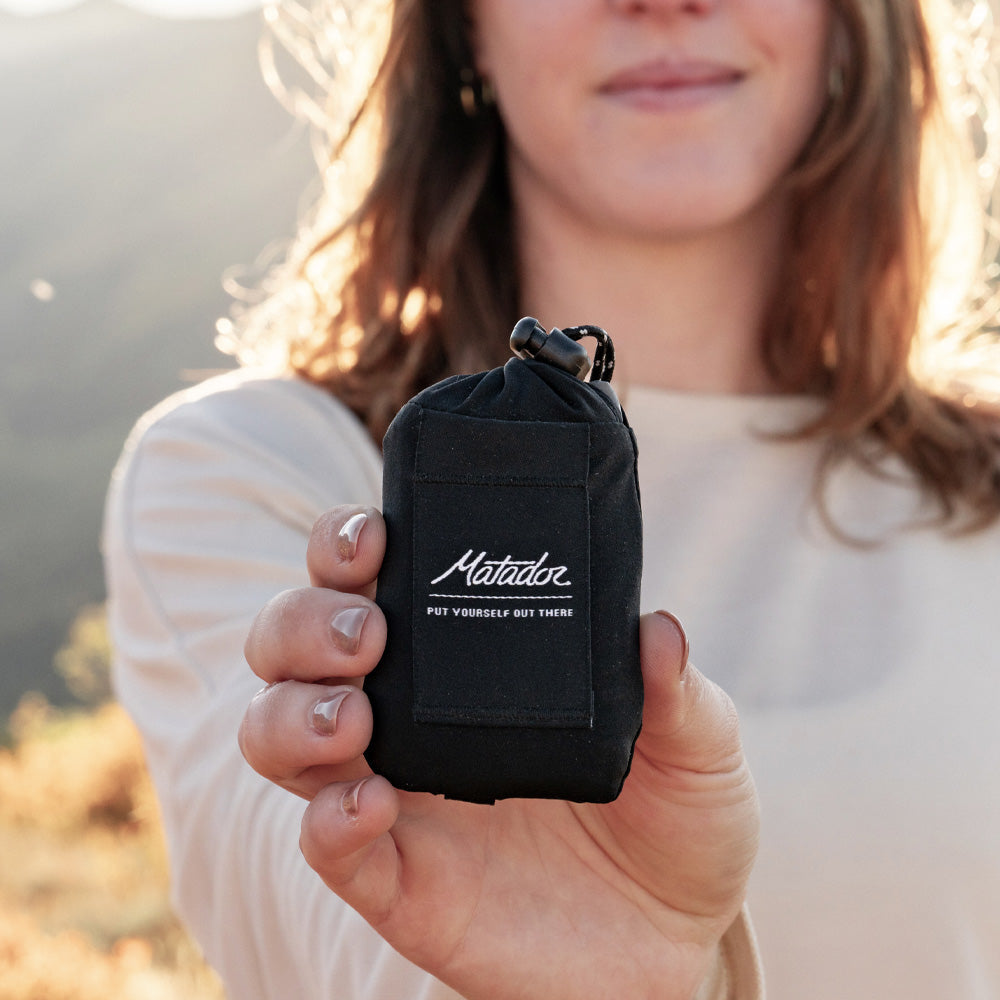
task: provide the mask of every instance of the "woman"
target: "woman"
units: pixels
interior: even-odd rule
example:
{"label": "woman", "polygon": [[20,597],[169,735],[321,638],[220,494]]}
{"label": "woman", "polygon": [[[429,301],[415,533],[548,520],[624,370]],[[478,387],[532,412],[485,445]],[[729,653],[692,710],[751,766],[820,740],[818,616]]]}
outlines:
{"label": "woman", "polygon": [[[120,695],[140,723],[163,804],[179,904],[234,996],[513,997],[760,995],[756,956],[741,907],[757,841],[757,803],[728,697],[687,663],[686,641],[670,614],[646,615],[640,631],[646,710],[632,772],[617,803],[601,807],[511,800],[490,808],[397,793],[363,762],[372,717],[359,681],[378,662],[386,626],[371,598],[384,548],[376,442],[397,408],[418,389],[447,374],[500,364],[513,320],[529,312],[549,326],[599,322],[617,341],[624,403],[638,438],[645,527],[644,606],[678,611],[694,639],[697,664],[733,696],[763,802],[763,836],[749,901],[773,998],[999,996],[1000,742],[992,716],[1000,694],[990,599],[1000,552],[998,431],[971,381],[931,386],[916,349],[928,328],[950,329],[956,304],[933,280],[966,262],[936,227],[972,218],[957,191],[963,147],[950,128],[931,10],[905,0],[830,5],[824,0],[476,0],[469,4],[399,1],[371,96],[334,156],[318,211],[272,298],[245,320],[245,349],[282,345],[291,375],[232,375],[176,398],[139,425],[111,490],[106,539]],[[318,52],[337,50],[336,17],[305,27]]]}

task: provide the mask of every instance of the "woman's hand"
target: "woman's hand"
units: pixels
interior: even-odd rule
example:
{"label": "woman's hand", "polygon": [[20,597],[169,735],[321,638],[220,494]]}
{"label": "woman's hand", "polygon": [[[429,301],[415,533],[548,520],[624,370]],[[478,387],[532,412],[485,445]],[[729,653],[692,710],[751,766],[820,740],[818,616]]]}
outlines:
{"label": "woman's hand", "polygon": [[385,621],[372,599],[385,544],[385,525],[375,509],[334,508],[318,521],[309,544],[308,561],[313,587],[281,594],[261,611],[246,642],[247,660],[268,685],[253,699],[241,727],[240,744],[251,765],[270,780],[309,800],[299,841],[306,859],[331,889],[362,914],[396,950],[469,998],[690,998],[711,966],[721,937],[740,910],[757,843],[758,821],[754,785],[742,753],[734,708],[724,693],[687,663],[686,639],[672,617],[647,614],[639,627],[646,707],[631,772],[617,801],[599,806],[546,800],[504,800],[490,807],[397,790],[369,769],[363,757],[372,730],[371,710],[360,683],[379,661],[385,639]]}

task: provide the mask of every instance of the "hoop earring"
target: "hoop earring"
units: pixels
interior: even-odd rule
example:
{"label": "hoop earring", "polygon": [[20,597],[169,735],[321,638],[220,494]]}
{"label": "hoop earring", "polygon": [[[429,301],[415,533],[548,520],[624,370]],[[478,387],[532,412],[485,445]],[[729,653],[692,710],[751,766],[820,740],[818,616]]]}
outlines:
{"label": "hoop earring", "polygon": [[468,118],[475,118],[486,109],[495,105],[495,92],[491,82],[488,78],[482,77],[471,67],[464,67],[460,72],[461,84],[459,88],[459,97],[463,111]]}

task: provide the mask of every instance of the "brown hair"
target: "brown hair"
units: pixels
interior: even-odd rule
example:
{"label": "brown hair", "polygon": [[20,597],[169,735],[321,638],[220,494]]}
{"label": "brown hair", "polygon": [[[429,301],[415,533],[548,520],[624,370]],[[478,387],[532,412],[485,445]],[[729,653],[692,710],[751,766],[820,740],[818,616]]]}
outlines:
{"label": "brown hair", "polygon": [[[938,363],[932,371],[920,360],[947,343],[964,359],[992,298],[982,283],[951,303],[951,319],[934,314],[933,290],[954,247],[945,238],[956,217],[975,221],[973,265],[983,265],[983,216],[953,194],[975,186],[975,154],[942,94],[946,65],[932,43],[944,35],[937,9],[908,0],[837,0],[837,25],[831,60],[838,85],[789,179],[794,208],[784,271],[761,334],[761,354],[779,390],[820,395],[828,405],[799,436],[823,435],[829,458],[872,455],[861,443],[875,441],[906,464],[936,503],[940,521],[979,527],[1000,516],[1000,429],[985,394]],[[419,389],[446,375],[501,364],[511,323],[520,315],[516,256],[501,121],[489,106],[470,118],[461,106],[462,70],[471,65],[461,0],[396,0],[381,61],[350,122],[334,137],[328,169],[339,167],[337,185],[370,169],[370,182],[349,207],[334,208],[336,185],[328,178],[313,220],[277,276],[277,292],[244,320],[244,349],[256,337],[284,345],[291,368],[339,396],[379,439],[397,409]]]}

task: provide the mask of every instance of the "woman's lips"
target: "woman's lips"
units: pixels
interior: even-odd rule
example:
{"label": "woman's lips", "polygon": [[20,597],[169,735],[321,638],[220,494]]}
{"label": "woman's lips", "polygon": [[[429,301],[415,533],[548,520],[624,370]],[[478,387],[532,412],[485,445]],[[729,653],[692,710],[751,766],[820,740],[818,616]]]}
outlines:
{"label": "woman's lips", "polygon": [[708,61],[672,61],[659,60],[629,67],[608,78],[600,87],[600,92],[642,110],[666,110],[696,106],[728,93],[744,79],[745,73],[734,66]]}

